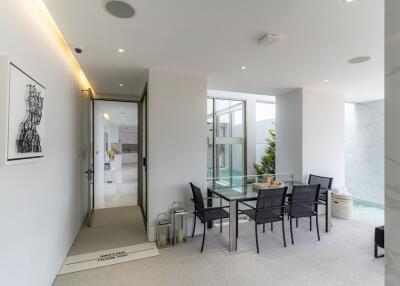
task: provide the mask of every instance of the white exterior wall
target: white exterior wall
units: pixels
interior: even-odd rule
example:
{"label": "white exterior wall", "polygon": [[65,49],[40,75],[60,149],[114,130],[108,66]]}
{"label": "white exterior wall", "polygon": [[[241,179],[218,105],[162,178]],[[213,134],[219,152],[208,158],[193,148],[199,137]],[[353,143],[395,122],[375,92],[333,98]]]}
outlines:
{"label": "white exterior wall", "polygon": [[148,179],[148,199],[149,203],[148,218],[148,234],[149,240],[155,240],[156,221],[157,215],[168,210],[174,201],[183,202],[186,208],[193,209],[193,204],[190,200],[192,196],[188,182],[196,183],[205,193],[207,178],[207,102],[207,83],[206,76],[185,74],[162,70],[150,69],[149,73],[148,96]]}

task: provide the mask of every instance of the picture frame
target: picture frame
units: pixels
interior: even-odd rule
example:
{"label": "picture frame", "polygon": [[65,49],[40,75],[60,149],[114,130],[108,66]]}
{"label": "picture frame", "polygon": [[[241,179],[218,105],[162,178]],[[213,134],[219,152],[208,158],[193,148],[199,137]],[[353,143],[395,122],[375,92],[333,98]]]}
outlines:
{"label": "picture frame", "polygon": [[45,155],[45,120],[46,88],[41,83],[26,72],[22,68],[10,61],[8,57],[4,56],[0,56],[0,130],[2,133],[0,137],[0,159],[3,165],[7,165],[31,162],[43,159]]}

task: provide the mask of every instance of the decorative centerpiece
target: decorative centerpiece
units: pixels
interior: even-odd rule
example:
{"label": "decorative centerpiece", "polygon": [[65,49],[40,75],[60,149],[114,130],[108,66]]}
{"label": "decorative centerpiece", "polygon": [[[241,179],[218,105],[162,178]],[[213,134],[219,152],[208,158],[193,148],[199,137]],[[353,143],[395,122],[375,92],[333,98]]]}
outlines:
{"label": "decorative centerpiece", "polygon": [[252,186],[253,191],[257,191],[261,189],[268,189],[278,187],[283,185],[283,182],[278,181],[275,177],[273,177],[265,176],[262,183],[253,183]]}

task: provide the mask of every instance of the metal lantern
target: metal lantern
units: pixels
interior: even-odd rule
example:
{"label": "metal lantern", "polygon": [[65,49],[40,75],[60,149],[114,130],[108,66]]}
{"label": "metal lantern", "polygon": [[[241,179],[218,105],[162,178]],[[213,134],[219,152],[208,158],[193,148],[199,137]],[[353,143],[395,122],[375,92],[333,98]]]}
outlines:
{"label": "metal lantern", "polygon": [[170,244],[171,242],[171,230],[172,224],[169,215],[166,213],[162,213],[157,216],[157,243],[158,247],[164,247]]}
{"label": "metal lantern", "polygon": [[172,218],[173,238],[173,244],[177,244],[175,243],[180,242],[186,241],[187,225],[187,216],[188,212],[186,212],[182,205],[183,204],[179,202],[175,202],[172,204],[171,213]]}

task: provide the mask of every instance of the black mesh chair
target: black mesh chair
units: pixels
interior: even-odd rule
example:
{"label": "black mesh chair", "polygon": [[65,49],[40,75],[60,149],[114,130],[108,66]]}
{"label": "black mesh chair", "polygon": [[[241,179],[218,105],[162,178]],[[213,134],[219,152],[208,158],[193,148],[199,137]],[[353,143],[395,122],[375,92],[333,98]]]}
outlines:
{"label": "black mesh chair", "polygon": [[214,199],[212,198],[203,198],[201,190],[196,186],[192,183],[190,183],[191,189],[192,189],[193,197],[192,201],[194,202],[195,210],[195,214],[194,225],[192,235],[193,238],[195,230],[196,222],[196,217],[203,223],[204,227],[203,238],[202,243],[201,252],[203,252],[207,223],[216,220],[221,220],[229,217],[229,213],[223,209],[225,207],[210,207],[206,208],[204,205],[204,200]]}
{"label": "black mesh chair", "polygon": [[327,233],[328,231],[328,210],[327,195],[327,191],[332,188],[333,178],[329,177],[318,176],[316,175],[310,174],[308,180],[308,184],[311,185],[315,185],[320,184],[320,191],[319,198],[320,204],[325,205],[326,218],[325,221],[325,229]]}
{"label": "black mesh chair", "polygon": [[284,246],[286,247],[286,242],[284,226],[284,215],[285,199],[287,191],[287,187],[280,188],[261,190],[258,191],[258,196],[256,206],[255,208],[247,203],[241,203],[251,208],[250,209],[242,210],[242,212],[251,218],[255,223],[255,230],[257,253],[259,253],[258,234],[258,225],[263,224],[263,230],[265,233],[265,223],[271,223],[271,227],[273,222],[282,221],[282,230]]}
{"label": "black mesh chair", "polygon": [[[292,219],[295,218],[309,217],[311,223],[311,219],[314,215],[316,218],[316,224],[317,230],[318,240],[320,240],[319,228],[318,219],[318,211],[320,184],[316,185],[297,185],[293,186],[292,193],[289,201],[289,205],[285,206],[285,211],[288,215],[290,219],[290,226],[291,240],[293,245],[294,243],[293,234]],[[310,224],[310,231],[312,230]]]}

